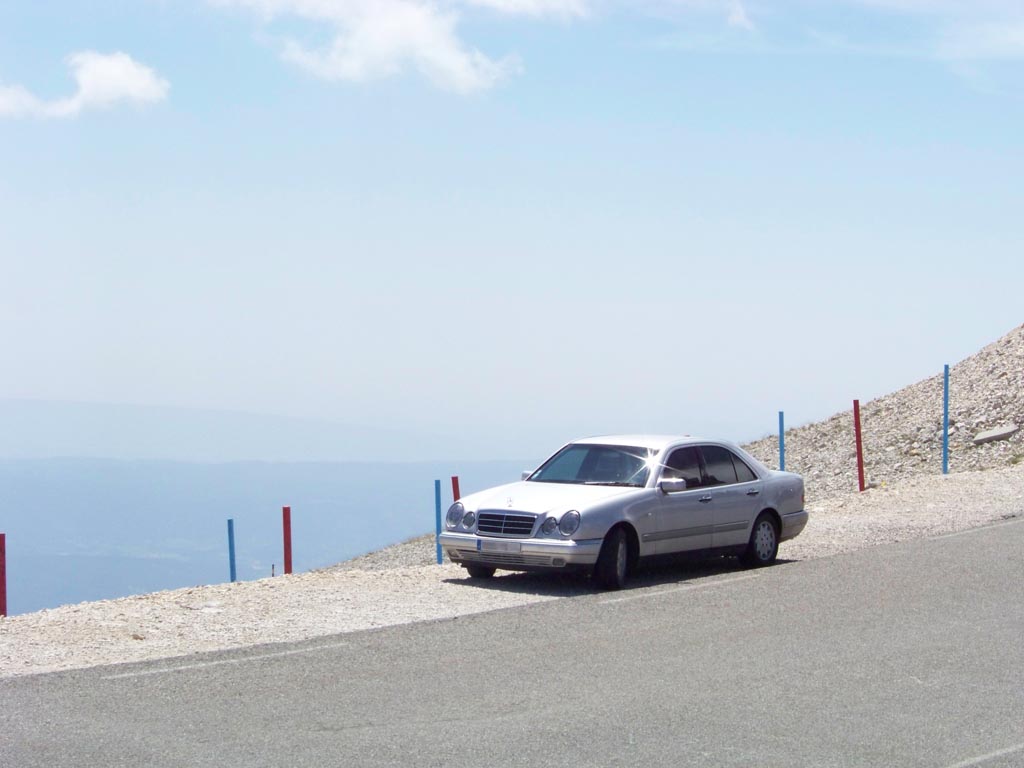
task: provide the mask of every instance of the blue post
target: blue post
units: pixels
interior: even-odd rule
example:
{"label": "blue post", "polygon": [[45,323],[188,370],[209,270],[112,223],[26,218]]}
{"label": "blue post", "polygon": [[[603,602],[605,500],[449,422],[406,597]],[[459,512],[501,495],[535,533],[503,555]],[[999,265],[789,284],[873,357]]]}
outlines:
{"label": "blue post", "polygon": [[949,432],[949,364],[944,365],[944,383],[943,406],[943,474],[948,474]]}
{"label": "blue post", "polygon": [[229,560],[230,582],[236,582],[236,564],[235,549],[234,532],[233,519],[228,519],[227,524],[229,552]]}
{"label": "blue post", "polygon": [[784,412],[780,410],[778,414],[779,420],[779,463],[780,471],[785,471],[785,454],[784,423]]}
{"label": "blue post", "polygon": [[443,564],[442,550],[439,538],[441,531],[441,484],[440,480],[435,480],[435,484],[434,488],[435,494],[435,500],[436,534],[435,538],[436,548],[436,554],[437,564]]}

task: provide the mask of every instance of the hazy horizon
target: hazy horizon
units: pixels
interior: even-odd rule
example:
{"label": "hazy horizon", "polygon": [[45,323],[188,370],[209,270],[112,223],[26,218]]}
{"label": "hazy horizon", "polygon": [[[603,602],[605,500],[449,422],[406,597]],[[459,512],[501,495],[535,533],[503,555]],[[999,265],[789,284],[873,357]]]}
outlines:
{"label": "hazy horizon", "polygon": [[[580,423],[591,427],[568,431],[558,422],[505,432],[460,431],[458,424],[439,432],[410,425],[404,428],[234,410],[177,406],[51,400],[0,397],[0,458],[62,458],[67,457],[170,460],[192,462],[408,462],[502,460],[526,456],[545,457],[569,440],[592,435],[620,433],[696,434],[727,439],[743,444],[775,433],[777,410],[767,410],[752,418],[750,406],[701,414],[687,425],[647,418],[638,420],[635,425],[619,418],[603,419],[600,413]],[[797,402],[786,411],[787,429],[826,419],[849,408],[854,397],[865,403],[941,372],[941,363],[899,382],[883,383],[877,391],[849,391],[846,400],[817,412]],[[952,366],[1009,332],[1016,324],[966,352],[945,360]],[[813,383],[827,386],[832,383],[819,377]]]}

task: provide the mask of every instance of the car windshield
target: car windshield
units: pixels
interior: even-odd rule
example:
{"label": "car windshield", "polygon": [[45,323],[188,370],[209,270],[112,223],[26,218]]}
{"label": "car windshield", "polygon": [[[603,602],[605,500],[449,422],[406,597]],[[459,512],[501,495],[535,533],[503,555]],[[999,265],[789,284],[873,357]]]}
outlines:
{"label": "car windshield", "polygon": [[642,487],[646,485],[654,452],[646,448],[592,444],[570,444],[554,455],[529,477],[528,481],[541,482],[615,486]]}

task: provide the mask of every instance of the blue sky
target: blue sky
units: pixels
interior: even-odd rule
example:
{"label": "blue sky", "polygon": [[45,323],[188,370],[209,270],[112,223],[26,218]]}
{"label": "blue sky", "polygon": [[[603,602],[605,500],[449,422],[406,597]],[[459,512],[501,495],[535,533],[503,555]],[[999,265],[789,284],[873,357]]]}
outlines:
{"label": "blue sky", "polygon": [[0,3],[0,398],[121,403],[244,411],[384,427],[447,432],[474,440],[482,456],[537,456],[569,437],[611,431],[693,432],[745,439],[771,431],[780,407],[792,424],[816,419],[939,371],[1020,324],[1024,266],[1024,7],[1019,2],[915,0],[771,2],[559,0],[179,0],[180,2]]}

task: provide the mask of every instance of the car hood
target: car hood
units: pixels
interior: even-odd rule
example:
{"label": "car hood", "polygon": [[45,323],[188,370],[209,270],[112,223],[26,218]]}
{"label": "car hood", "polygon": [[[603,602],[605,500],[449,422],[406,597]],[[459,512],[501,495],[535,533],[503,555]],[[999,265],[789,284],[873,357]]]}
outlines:
{"label": "car hood", "polygon": [[548,512],[561,513],[570,509],[582,510],[608,499],[637,492],[643,489],[632,487],[565,484],[522,481],[492,488],[466,496],[460,500],[468,510],[477,510],[481,509],[519,511],[540,514]]}

